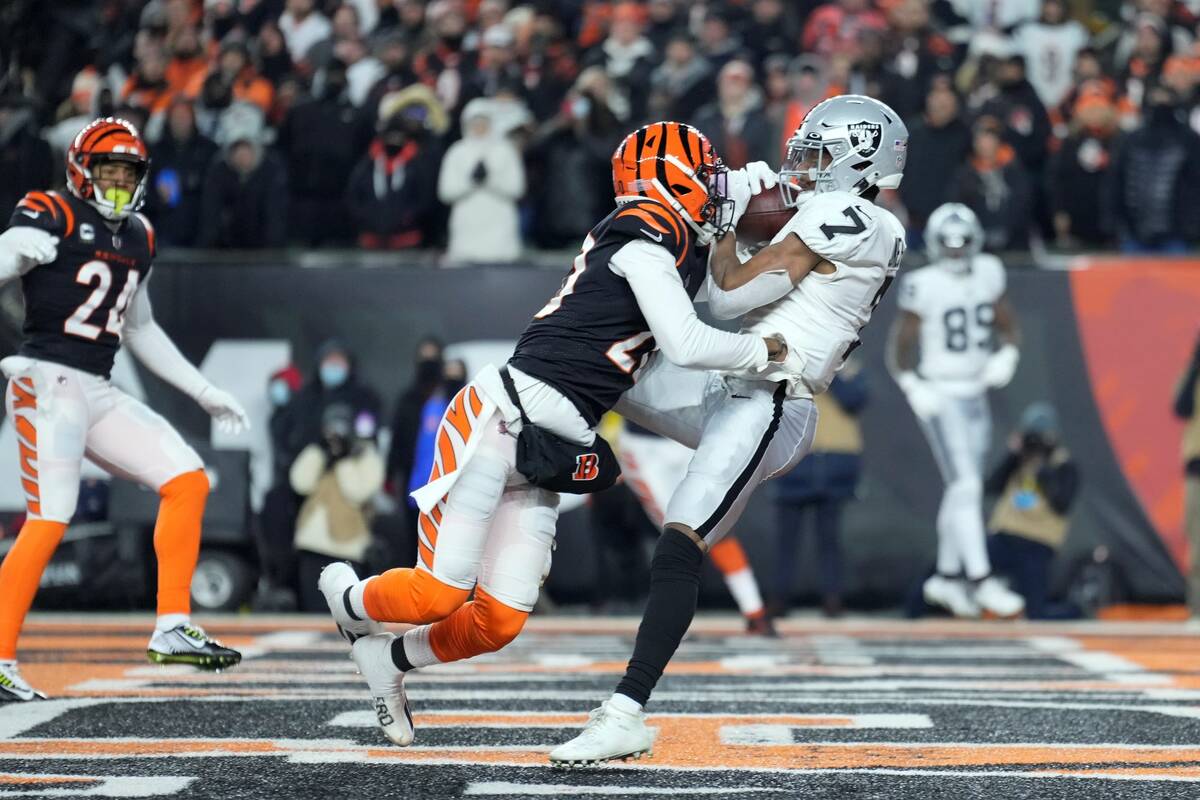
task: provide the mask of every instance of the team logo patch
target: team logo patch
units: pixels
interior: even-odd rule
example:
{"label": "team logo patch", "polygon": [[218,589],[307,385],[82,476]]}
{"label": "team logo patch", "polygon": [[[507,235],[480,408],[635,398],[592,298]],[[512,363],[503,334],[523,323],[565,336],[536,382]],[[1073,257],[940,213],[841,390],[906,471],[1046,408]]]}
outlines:
{"label": "team logo patch", "polygon": [[120,249],[122,246],[122,238],[118,235],[114,234],[112,237],[112,242],[114,249]]}
{"label": "team logo patch", "polygon": [[79,234],[81,242],[89,243],[93,242],[95,238],[95,234],[93,226],[88,223],[81,223],[79,230]]}
{"label": "team logo patch", "polygon": [[869,157],[875,154],[881,145],[882,131],[882,124],[863,121],[864,122],[849,124],[850,143],[858,154],[864,157]]}
{"label": "team logo patch", "polygon": [[572,478],[576,481],[588,481],[595,480],[599,475],[599,458],[597,454],[593,453],[585,453],[576,457],[577,466]]}

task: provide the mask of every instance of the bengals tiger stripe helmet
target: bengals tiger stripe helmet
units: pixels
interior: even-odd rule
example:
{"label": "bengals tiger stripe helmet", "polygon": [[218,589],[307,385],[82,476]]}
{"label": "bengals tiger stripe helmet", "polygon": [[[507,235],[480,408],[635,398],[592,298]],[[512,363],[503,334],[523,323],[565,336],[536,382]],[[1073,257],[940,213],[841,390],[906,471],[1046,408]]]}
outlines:
{"label": "bengals tiger stripe helmet", "polygon": [[664,121],[649,124],[629,134],[618,146],[612,158],[614,190],[618,204],[642,197],[655,200],[671,209],[697,233],[697,243],[703,245],[725,235],[731,227],[733,201],[726,196],[727,169],[706,136],[689,124]]}
{"label": "bengals tiger stripe helmet", "polygon": [[[116,221],[123,219],[141,207],[144,200],[148,174],[149,160],[147,147],[136,128],[125,119],[106,117],[92,122],[77,135],[68,149],[66,171],[68,189],[75,195],[91,204],[105,218]],[[94,174],[96,167],[106,161],[124,161],[133,165],[136,173],[136,187],[131,195],[116,189],[110,189],[107,198],[96,188]]]}

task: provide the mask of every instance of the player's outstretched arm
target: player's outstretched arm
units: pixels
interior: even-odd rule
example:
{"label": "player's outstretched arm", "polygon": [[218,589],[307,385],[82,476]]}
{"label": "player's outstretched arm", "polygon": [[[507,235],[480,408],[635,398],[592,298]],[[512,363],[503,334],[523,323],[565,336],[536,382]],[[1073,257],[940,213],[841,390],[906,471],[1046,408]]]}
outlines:
{"label": "player's outstretched arm", "polygon": [[714,244],[710,261],[709,305],[714,315],[720,319],[732,319],[783,297],[810,272],[826,261],[814,252],[796,235],[789,235],[779,242],[765,247],[744,263],[737,256],[735,235],[729,234]]}
{"label": "player's outstretched arm", "polygon": [[249,428],[248,417],[239,402],[230,394],[212,385],[182,354],[170,338],[154,319],[146,285],[144,283],[136,292],[126,316],[122,339],[136,358],[156,375],[194,399],[207,412],[216,419],[222,430],[231,433],[238,433]]}
{"label": "player's outstretched arm", "polygon": [[787,353],[777,340],[766,340],[757,335],[732,333],[713,328],[700,321],[675,266],[675,259],[666,248],[640,239],[625,245],[612,257],[609,267],[612,272],[626,279],[658,345],[668,360],[681,366],[706,369],[743,370],[763,369],[770,360],[781,360]]}
{"label": "player's outstretched arm", "polygon": [[0,285],[23,275],[36,266],[53,262],[57,257],[58,237],[37,228],[25,226],[14,226],[0,233]]}

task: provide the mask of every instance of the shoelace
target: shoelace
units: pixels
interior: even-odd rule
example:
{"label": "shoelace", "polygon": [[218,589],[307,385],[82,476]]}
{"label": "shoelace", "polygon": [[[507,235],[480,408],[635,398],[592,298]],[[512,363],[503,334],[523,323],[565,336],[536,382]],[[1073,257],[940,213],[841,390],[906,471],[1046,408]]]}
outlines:
{"label": "shoelace", "polygon": [[585,738],[589,740],[595,739],[600,736],[599,731],[600,727],[607,718],[607,709],[605,705],[595,709],[589,713],[589,720],[580,734],[579,738]]}

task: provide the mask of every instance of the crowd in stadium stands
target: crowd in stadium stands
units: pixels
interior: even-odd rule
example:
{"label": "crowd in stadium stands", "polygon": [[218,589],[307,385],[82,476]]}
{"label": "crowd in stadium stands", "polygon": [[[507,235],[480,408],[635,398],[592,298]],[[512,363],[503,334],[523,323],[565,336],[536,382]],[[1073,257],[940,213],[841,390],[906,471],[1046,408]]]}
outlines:
{"label": "crowd in stadium stands", "polygon": [[165,245],[247,248],[357,244],[366,248],[446,247],[453,262],[512,261],[524,247],[573,247],[612,204],[609,157],[623,133],[652,118],[693,122],[710,136],[731,168],[757,159],[780,163],[786,139],[812,105],[837,92],[866,93],[886,101],[909,123],[910,163],[899,195],[887,199],[906,219],[916,245],[928,212],[947,199],[962,199],[981,216],[992,250],[1022,250],[1038,242],[1053,246],[1180,252],[1200,239],[1200,2],[1193,0],[643,0],[58,0],[12,0],[0,29],[6,88],[0,101],[0,204],[10,208],[26,190],[59,181],[61,157],[75,132],[93,115],[116,113],[142,127],[152,144],[153,169],[147,207]]}

